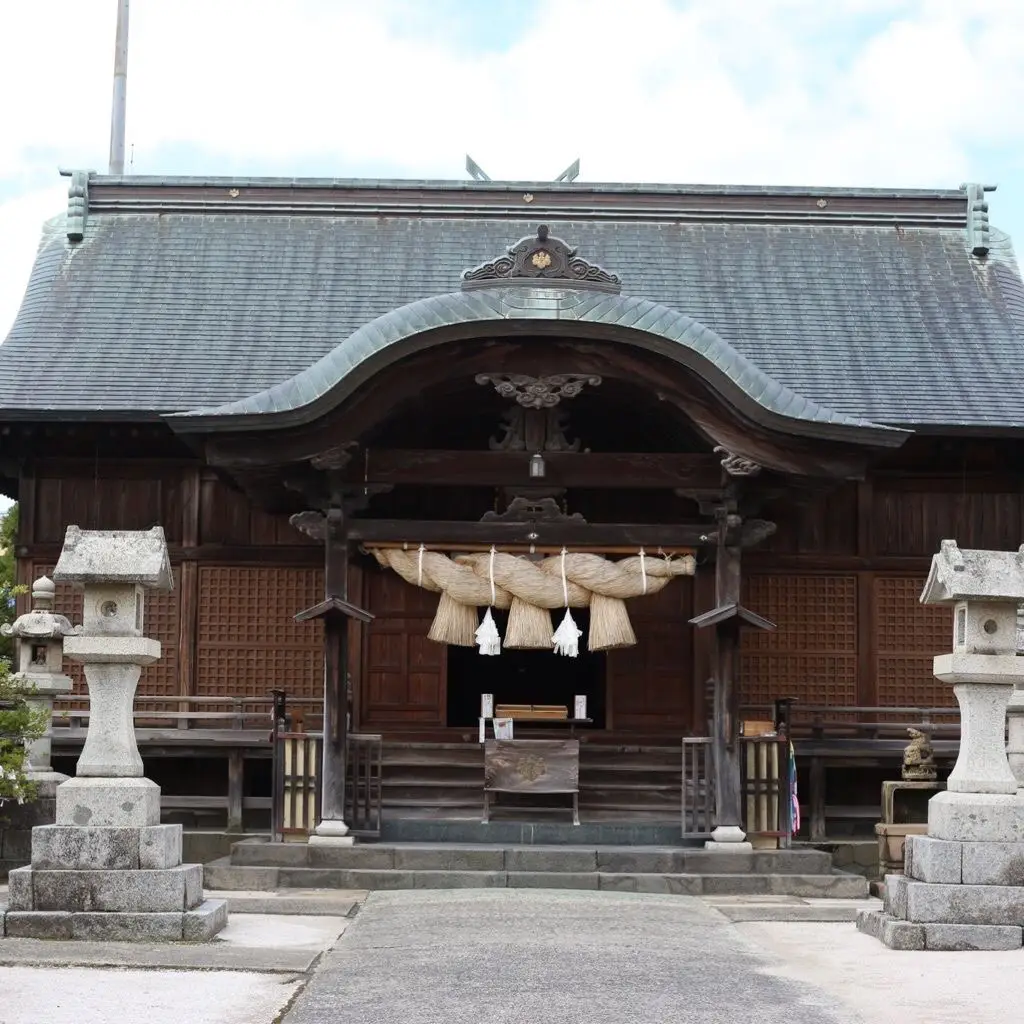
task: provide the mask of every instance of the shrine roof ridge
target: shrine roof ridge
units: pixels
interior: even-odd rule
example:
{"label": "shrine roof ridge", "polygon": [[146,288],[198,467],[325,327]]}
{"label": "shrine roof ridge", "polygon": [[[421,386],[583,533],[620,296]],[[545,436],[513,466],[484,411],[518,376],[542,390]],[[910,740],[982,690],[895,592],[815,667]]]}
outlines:
{"label": "shrine roof ridge", "polygon": [[190,212],[208,215],[303,213],[373,215],[392,213],[456,217],[472,213],[492,216],[540,213],[628,219],[708,218],[792,222],[887,222],[964,225],[968,217],[967,185],[956,189],[909,189],[823,186],[777,186],[604,182],[474,181],[470,180],[264,177],[118,176],[72,171],[70,218],[86,213]]}

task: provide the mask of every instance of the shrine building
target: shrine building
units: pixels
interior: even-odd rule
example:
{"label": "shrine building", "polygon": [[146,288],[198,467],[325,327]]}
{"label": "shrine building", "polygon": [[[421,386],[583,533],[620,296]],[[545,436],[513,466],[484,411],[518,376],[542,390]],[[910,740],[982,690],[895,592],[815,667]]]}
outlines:
{"label": "shrine building", "polygon": [[[271,692],[293,733],[327,733],[319,819],[341,818],[348,737],[377,737],[383,834],[398,821],[481,818],[481,731],[509,717],[516,737],[579,740],[578,810],[580,821],[680,824],[682,740],[708,738],[704,784],[717,800],[717,825],[743,826],[739,736],[789,713],[804,806],[803,837],[853,834],[877,819],[878,782],[897,773],[908,724],[936,723],[939,761],[956,750],[956,701],[932,675],[932,656],[950,648],[951,613],[918,602],[931,557],[946,537],[966,548],[1016,550],[1024,536],[1024,285],[1008,236],[989,224],[987,189],[908,190],[558,183],[118,177],[73,172],[67,212],[47,222],[23,303],[0,353],[0,491],[19,502],[18,581],[51,574],[67,529],[165,529],[176,586],[147,600],[146,633],[162,641],[162,660],[144,670],[135,707],[140,747],[171,819],[266,830],[271,799]],[[54,763],[70,772],[81,746],[84,682],[69,663],[77,691],[55,711]],[[492,625],[501,653],[480,654],[477,631],[485,620]],[[81,622],[80,599],[59,586],[57,610]],[[570,610],[569,653],[551,640]]]}

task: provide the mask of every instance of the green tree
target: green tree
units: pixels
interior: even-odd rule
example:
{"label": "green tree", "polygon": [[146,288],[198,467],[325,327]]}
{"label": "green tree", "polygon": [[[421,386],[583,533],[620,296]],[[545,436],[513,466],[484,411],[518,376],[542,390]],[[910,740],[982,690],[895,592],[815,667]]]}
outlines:
{"label": "green tree", "polygon": [[16,682],[10,673],[6,662],[0,660],[0,810],[8,800],[19,804],[32,800],[36,794],[34,785],[27,776],[26,744],[42,736],[48,724],[48,714],[46,709],[31,701],[31,691]]}
{"label": "green tree", "polygon": [[[18,527],[18,505],[14,504],[4,513],[0,515],[0,624],[11,623],[15,617],[15,597],[23,589],[16,586],[16,568],[15,549]],[[6,658],[10,663],[13,653],[12,639],[0,636],[0,658]]]}

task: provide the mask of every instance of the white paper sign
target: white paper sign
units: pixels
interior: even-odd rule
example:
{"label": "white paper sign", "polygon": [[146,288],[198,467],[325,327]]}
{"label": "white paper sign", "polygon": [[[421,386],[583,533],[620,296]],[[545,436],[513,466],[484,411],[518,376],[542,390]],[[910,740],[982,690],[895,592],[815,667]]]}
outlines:
{"label": "white paper sign", "polygon": [[507,740],[513,739],[513,720],[510,718],[493,719],[493,726],[496,739]]}
{"label": "white paper sign", "polygon": [[486,719],[483,717],[479,717],[479,740],[480,744],[484,744],[486,737]]}
{"label": "white paper sign", "polygon": [[576,695],[575,700],[574,717],[579,720],[580,719],[587,719],[587,699],[586,695]]}
{"label": "white paper sign", "polygon": [[480,715],[484,718],[493,718],[493,694],[487,693],[481,695],[481,708]]}

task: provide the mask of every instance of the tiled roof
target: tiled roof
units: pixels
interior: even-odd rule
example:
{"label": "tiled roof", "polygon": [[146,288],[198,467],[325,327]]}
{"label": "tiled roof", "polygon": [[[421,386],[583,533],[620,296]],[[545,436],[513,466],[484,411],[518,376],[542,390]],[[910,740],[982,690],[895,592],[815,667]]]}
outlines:
{"label": "tiled roof", "polygon": [[[623,295],[668,307],[700,324],[770,381],[840,418],[917,426],[1024,427],[1024,287],[1006,236],[992,228],[988,256],[972,256],[963,224],[967,203],[962,193],[813,190],[695,190],[628,186],[552,188],[524,215],[461,205],[453,214],[402,208],[284,208],[263,212],[255,200],[242,210],[188,199],[188,184],[159,183],[176,200],[103,201],[121,186],[103,178],[90,201],[82,242],[68,242],[63,218],[49,223],[17,322],[0,350],[0,415],[161,413],[215,407],[245,399],[294,377],[346,343],[362,326],[402,306],[455,290],[462,270],[495,256],[543,220],[585,257],[621,276]],[[765,195],[782,203],[814,194],[841,210],[844,197],[869,205],[878,197],[899,196],[950,211],[917,219],[899,214],[783,218],[747,209]],[[595,196],[594,216],[558,217],[556,200],[571,193],[575,212],[590,190]],[[726,216],[691,199],[715,195],[743,205],[744,212]],[[633,212],[596,207],[617,188]],[[646,200],[693,206],[685,215],[651,209]],[[421,190],[430,202],[439,202],[422,182],[387,185]],[[462,197],[477,189],[460,183]]]}

